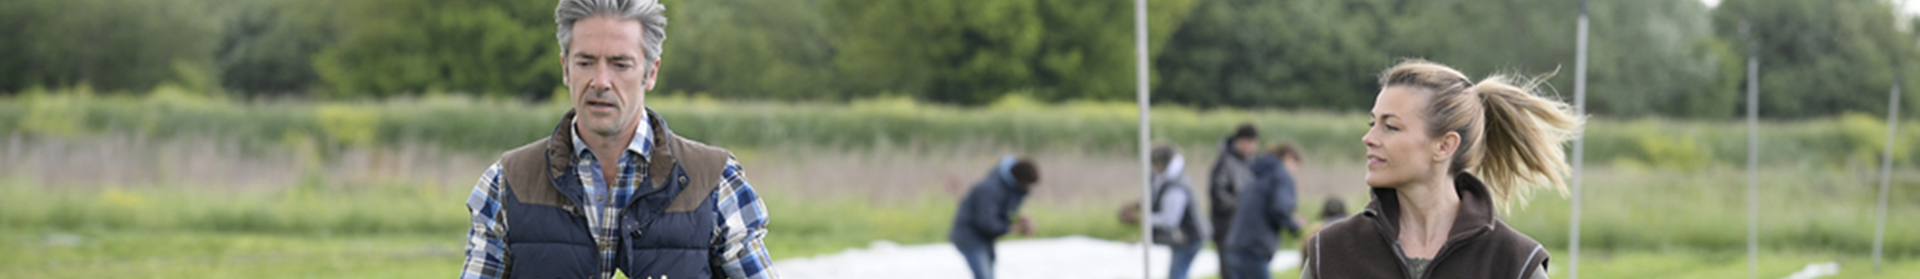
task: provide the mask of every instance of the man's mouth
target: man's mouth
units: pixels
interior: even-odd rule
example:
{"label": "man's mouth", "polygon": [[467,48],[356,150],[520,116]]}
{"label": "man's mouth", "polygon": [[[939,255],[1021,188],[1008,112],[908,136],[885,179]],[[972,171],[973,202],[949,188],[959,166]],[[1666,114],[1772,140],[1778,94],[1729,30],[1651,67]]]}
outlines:
{"label": "man's mouth", "polygon": [[615,110],[619,107],[613,103],[601,101],[590,100],[586,102],[587,109],[598,111],[604,110],[608,111]]}

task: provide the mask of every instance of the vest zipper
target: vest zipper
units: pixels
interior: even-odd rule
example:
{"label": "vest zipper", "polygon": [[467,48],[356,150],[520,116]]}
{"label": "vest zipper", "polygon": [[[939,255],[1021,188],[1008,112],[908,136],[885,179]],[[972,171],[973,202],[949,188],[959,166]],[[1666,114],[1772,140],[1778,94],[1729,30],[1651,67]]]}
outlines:
{"label": "vest zipper", "polygon": [[[1444,244],[1436,254],[1434,258],[1430,259],[1427,265],[1427,269],[1419,271],[1418,275],[1406,259],[1407,258],[1401,245],[1394,236],[1389,236],[1385,230],[1379,230],[1379,234],[1390,243],[1391,243],[1395,253],[1395,258],[1400,264],[1408,278],[1429,278],[1433,272],[1435,266],[1445,257],[1462,243],[1475,239],[1491,231],[1484,228],[1477,231],[1472,236],[1455,241],[1450,241]],[[1369,218],[1379,227],[1385,228],[1386,226],[1377,216],[1374,218]],[[1377,215],[1381,214],[1376,212]]]}
{"label": "vest zipper", "polygon": [[1460,245],[1484,235],[1491,230],[1484,228],[1479,230],[1472,235],[1457,241],[1450,241],[1442,246],[1433,259],[1428,263],[1428,267],[1422,274],[1421,278],[1428,278],[1432,275],[1434,268],[1443,258],[1447,256]]}
{"label": "vest zipper", "polygon": [[1395,237],[1391,236],[1383,229],[1388,227],[1379,218],[1380,213],[1376,212],[1374,217],[1368,219],[1373,221],[1375,225],[1381,229],[1377,230],[1382,238],[1392,244],[1394,252],[1394,257],[1402,269],[1405,276],[1410,279],[1415,278],[1416,274],[1411,265],[1407,260],[1402,247]]}

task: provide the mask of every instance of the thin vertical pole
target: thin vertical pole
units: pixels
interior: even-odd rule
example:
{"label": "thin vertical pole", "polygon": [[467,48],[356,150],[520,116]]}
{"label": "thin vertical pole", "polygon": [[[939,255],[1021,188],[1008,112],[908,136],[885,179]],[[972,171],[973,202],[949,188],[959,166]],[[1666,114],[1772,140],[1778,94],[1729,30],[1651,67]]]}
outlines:
{"label": "thin vertical pole", "polygon": [[[1569,278],[1577,279],[1579,274],[1579,264],[1581,237],[1582,196],[1582,177],[1584,157],[1584,136],[1574,140],[1572,161],[1573,165],[1571,182],[1572,183],[1571,220],[1569,232],[1570,236],[1569,248],[1571,256],[1569,264]],[[1580,15],[1578,19],[1577,33],[1577,46],[1574,89],[1575,95],[1575,115],[1580,116],[1585,116],[1586,87],[1588,48],[1589,20],[1587,13],[1587,0],[1581,0],[1580,5]],[[1584,124],[1580,129],[1584,131]]]}
{"label": "thin vertical pole", "polygon": [[1142,191],[1140,211],[1142,222],[1140,222],[1142,255],[1142,278],[1152,278],[1150,257],[1152,233],[1150,227],[1152,221],[1151,206],[1151,168],[1149,144],[1150,138],[1150,119],[1149,80],[1147,30],[1147,6],[1145,0],[1135,0],[1135,39],[1137,72],[1136,79],[1136,101],[1139,111],[1138,146],[1142,185]]}
{"label": "thin vertical pole", "polygon": [[1750,278],[1757,278],[1757,253],[1758,247],[1757,242],[1758,202],[1757,179],[1758,158],[1757,113],[1758,107],[1757,74],[1758,64],[1748,23],[1743,20],[1741,26],[1742,33],[1748,33],[1749,47],[1747,66],[1747,109],[1749,146],[1748,153],[1747,218],[1748,223],[1747,240]]}
{"label": "thin vertical pole", "polygon": [[1876,273],[1880,271],[1882,260],[1885,228],[1888,211],[1887,207],[1891,176],[1891,168],[1897,125],[1897,115],[1900,99],[1898,77],[1890,93],[1890,105],[1887,122],[1888,128],[1885,149],[1881,164],[1882,177],[1879,189],[1878,203],[1876,211],[1876,222],[1873,249],[1872,248],[1873,268]]}

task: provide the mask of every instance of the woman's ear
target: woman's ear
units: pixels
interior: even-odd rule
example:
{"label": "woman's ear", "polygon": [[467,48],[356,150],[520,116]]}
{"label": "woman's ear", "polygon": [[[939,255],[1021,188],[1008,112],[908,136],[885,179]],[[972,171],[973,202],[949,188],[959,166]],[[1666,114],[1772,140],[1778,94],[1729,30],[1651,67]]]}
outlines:
{"label": "woman's ear", "polygon": [[1435,143],[1432,149],[1434,152],[1433,157],[1435,162],[1446,162],[1450,161],[1451,157],[1459,147],[1461,137],[1459,133],[1455,132],[1447,132],[1440,137]]}

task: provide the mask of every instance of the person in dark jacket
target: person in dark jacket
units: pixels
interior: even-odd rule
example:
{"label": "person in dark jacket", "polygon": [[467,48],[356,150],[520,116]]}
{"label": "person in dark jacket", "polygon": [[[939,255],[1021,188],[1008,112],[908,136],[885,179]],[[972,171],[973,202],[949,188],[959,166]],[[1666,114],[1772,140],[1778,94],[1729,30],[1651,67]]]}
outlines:
{"label": "person in dark jacket", "polygon": [[1014,217],[1024,199],[1040,179],[1036,165],[1030,160],[1013,156],[1007,156],[994,166],[982,180],[974,185],[960,203],[948,237],[965,259],[975,278],[984,279],[993,278],[993,264],[996,258],[994,246],[995,239],[1012,232],[1030,236],[1033,231],[1033,223],[1023,214]]}
{"label": "person in dark jacket", "polygon": [[1329,225],[1308,242],[1314,252],[1307,256],[1302,278],[1545,278],[1550,256],[1544,246],[1500,220],[1495,213],[1515,202],[1523,202],[1533,187],[1565,191],[1564,175],[1569,168],[1561,145],[1574,136],[1584,117],[1569,112],[1565,103],[1535,95],[1534,86],[1544,83],[1545,76],[1515,82],[1497,75],[1475,83],[1454,68],[1422,60],[1406,60],[1380,74],[1381,89],[1372,108],[1370,129],[1362,139],[1367,151],[1365,182],[1372,187],[1372,200],[1359,215]]}
{"label": "person in dark jacket", "polygon": [[[1250,167],[1257,154],[1259,136],[1255,127],[1249,122],[1237,127],[1235,131],[1221,142],[1218,156],[1211,169],[1208,184],[1210,222],[1214,227],[1210,238],[1217,244],[1225,243],[1226,233],[1231,230],[1231,222],[1237,200],[1237,193],[1255,179]],[[1225,249],[1216,249],[1218,258],[1226,259]],[[1220,261],[1220,270],[1228,270],[1225,262]],[[1222,277],[1226,279],[1233,279],[1233,277]]]}
{"label": "person in dark jacket", "polygon": [[1298,167],[1298,157],[1293,145],[1283,145],[1260,157],[1251,165],[1257,179],[1240,193],[1237,207],[1233,217],[1232,229],[1221,247],[1226,257],[1221,259],[1229,267],[1223,273],[1235,278],[1266,278],[1271,276],[1268,267],[1278,248],[1281,231],[1298,235],[1300,225],[1295,221],[1294,212],[1297,205],[1294,180],[1291,175]]}

